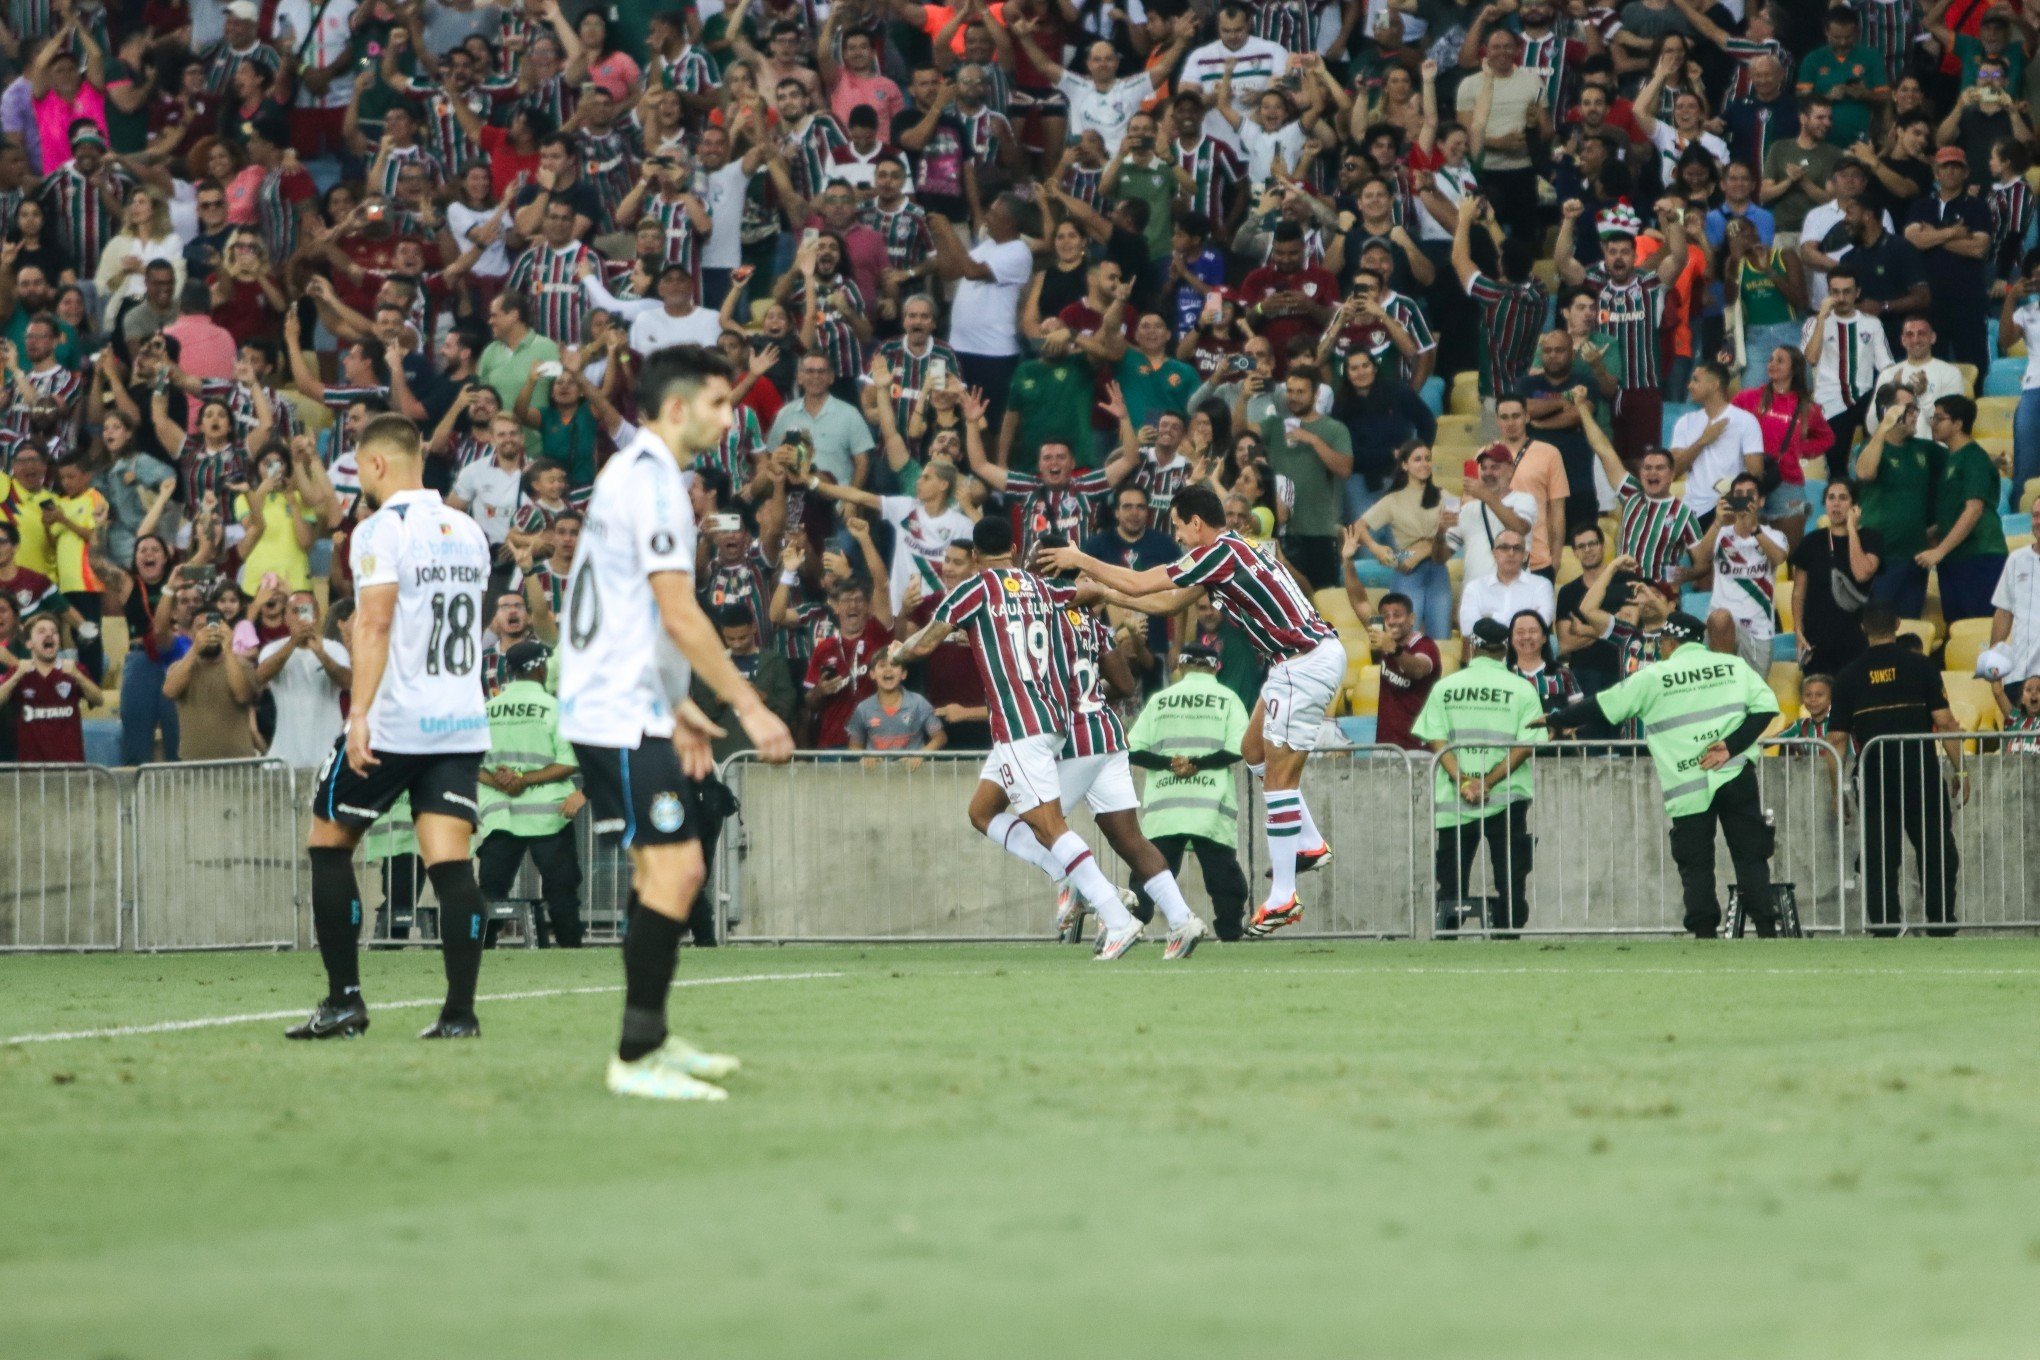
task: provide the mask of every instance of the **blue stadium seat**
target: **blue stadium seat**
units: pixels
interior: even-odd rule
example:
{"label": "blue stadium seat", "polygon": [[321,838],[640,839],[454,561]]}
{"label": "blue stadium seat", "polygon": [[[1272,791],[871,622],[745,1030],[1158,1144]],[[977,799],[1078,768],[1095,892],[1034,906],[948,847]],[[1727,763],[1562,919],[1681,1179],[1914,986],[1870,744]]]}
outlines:
{"label": "blue stadium seat", "polygon": [[2032,514],[2005,513],[2001,517],[2002,530],[2007,537],[2033,534]]}
{"label": "blue stadium seat", "polygon": [[2026,360],[2020,357],[2001,357],[1994,360],[1982,381],[1982,395],[1987,397],[1994,396],[2020,396]]}
{"label": "blue stadium seat", "polygon": [[1435,416],[1443,413],[1446,391],[1444,379],[1435,376],[1426,380],[1420,391],[1420,397]]}
{"label": "blue stadium seat", "polygon": [[1697,592],[1689,591],[1682,593],[1679,606],[1679,610],[1704,620],[1709,613],[1711,597],[1711,592]]}
{"label": "blue stadium seat", "polygon": [[121,766],[121,724],[117,718],[84,719],[81,724],[85,759],[86,764],[113,767]]}
{"label": "blue stadium seat", "polygon": [[1661,432],[1661,442],[1669,446],[1672,436],[1672,431],[1680,418],[1686,414],[1699,409],[1694,404],[1682,402],[1666,402],[1663,409]]}
{"label": "blue stadium seat", "polygon": [[1400,578],[1399,573],[1368,556],[1362,556],[1355,561],[1356,574],[1361,583],[1370,589],[1397,589]]}
{"label": "blue stadium seat", "polygon": [[1781,633],[1773,636],[1772,659],[1774,664],[1779,662],[1794,663],[1798,661],[1796,633]]}
{"label": "blue stadium seat", "polygon": [[1335,721],[1347,740],[1355,745],[1370,745],[1375,743],[1377,736],[1377,719],[1374,715],[1338,717]]}

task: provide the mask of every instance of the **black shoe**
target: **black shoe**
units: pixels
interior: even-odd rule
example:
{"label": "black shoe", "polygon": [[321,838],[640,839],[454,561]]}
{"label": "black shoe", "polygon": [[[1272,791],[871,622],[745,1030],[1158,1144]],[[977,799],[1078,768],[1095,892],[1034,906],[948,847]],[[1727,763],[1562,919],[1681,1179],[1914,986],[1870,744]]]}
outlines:
{"label": "black shoe", "polygon": [[358,996],[337,1004],[330,999],[321,1000],[305,1022],[286,1031],[286,1038],[293,1040],[317,1040],[337,1038],[357,1038],[369,1028],[369,1018],[365,1005]]}
{"label": "black shoe", "polygon": [[425,1040],[455,1038],[473,1038],[481,1036],[478,1020],[473,1014],[455,1018],[441,1017],[430,1026],[420,1032],[418,1037]]}

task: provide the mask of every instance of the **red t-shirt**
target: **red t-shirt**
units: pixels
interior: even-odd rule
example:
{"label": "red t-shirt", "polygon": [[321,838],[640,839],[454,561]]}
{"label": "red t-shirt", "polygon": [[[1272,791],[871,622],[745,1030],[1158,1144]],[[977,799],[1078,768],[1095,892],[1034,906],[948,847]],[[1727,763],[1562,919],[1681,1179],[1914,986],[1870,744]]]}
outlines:
{"label": "red t-shirt", "polygon": [[44,675],[31,666],[15,690],[17,760],[24,763],[84,763],[81,716],[83,695],[76,679],[55,669]]}
{"label": "red t-shirt", "polygon": [[761,430],[769,430],[784,404],[783,398],[769,377],[760,376],[737,405],[749,408],[756,414]]}
{"label": "red t-shirt", "polygon": [[811,656],[805,682],[809,689],[824,681],[850,676],[852,683],[832,696],[817,715],[817,747],[825,749],[846,749],[848,722],[857,705],[876,691],[868,672],[877,654],[893,642],[892,633],[875,619],[869,621],[854,640],[834,633],[817,644]]}
{"label": "red t-shirt", "polygon": [[[975,662],[967,635],[954,631],[930,653],[925,663],[924,695],[937,708],[952,704],[974,708],[986,705],[982,676]],[[927,595],[916,605],[911,617],[916,631],[930,623],[943,595]]]}
{"label": "red t-shirt", "polygon": [[1412,654],[1427,657],[1431,663],[1431,672],[1420,681],[1411,681],[1384,664],[1382,668],[1377,710],[1377,742],[1415,751],[1428,750],[1427,742],[1412,736],[1412,728],[1440,674],[1440,657],[1436,644],[1428,637],[1416,634],[1403,649]]}
{"label": "red t-shirt", "polygon": [[340,250],[354,265],[365,271],[363,281],[357,285],[345,270],[335,272],[332,277],[333,287],[340,300],[363,315],[372,316],[380,283],[394,269],[394,255],[399,241],[409,239],[394,232],[387,238],[376,239],[357,232],[343,237],[336,243]]}
{"label": "red t-shirt", "polygon": [[492,179],[492,191],[499,198],[506,193],[520,173],[535,178],[538,168],[538,153],[535,148],[530,154],[519,154],[511,145],[508,130],[486,125],[481,131],[481,145],[488,158]]}
{"label": "red t-shirt", "polygon": [[[1290,273],[1283,273],[1266,264],[1250,271],[1240,288],[1242,306],[1255,306],[1273,294],[1292,291],[1299,292],[1321,306],[1334,307],[1341,297],[1337,279],[1326,269],[1309,267]],[[1314,341],[1321,333],[1321,322],[1307,315],[1298,313],[1257,320],[1257,328],[1275,349],[1278,374],[1286,370],[1286,351],[1291,340],[1304,335]]]}
{"label": "red t-shirt", "polygon": [[[215,303],[211,314],[214,322],[240,341],[262,337],[274,339],[281,335],[281,317],[264,304],[264,294],[259,282],[238,279],[232,283],[230,298],[224,303]],[[213,275],[206,280],[209,285],[217,283],[218,275]]]}

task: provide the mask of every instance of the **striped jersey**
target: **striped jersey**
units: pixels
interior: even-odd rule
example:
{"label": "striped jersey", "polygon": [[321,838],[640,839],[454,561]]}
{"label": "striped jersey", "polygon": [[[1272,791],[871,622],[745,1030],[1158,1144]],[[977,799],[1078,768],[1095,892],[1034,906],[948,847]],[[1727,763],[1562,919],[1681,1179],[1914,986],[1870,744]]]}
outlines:
{"label": "striped jersey", "polygon": [[455,431],[449,440],[448,451],[453,462],[455,474],[473,463],[494,457],[493,445],[479,440],[466,431]]}
{"label": "striped jersey", "polygon": [[542,115],[556,128],[570,120],[578,104],[579,95],[577,87],[569,85],[563,74],[557,74],[551,78],[538,82],[517,101],[516,107]]}
{"label": "striped jersey", "polygon": [[[680,265],[699,275],[699,238],[692,219],[687,212],[688,196],[684,194],[671,199],[662,193],[649,196],[644,200],[642,214],[663,223],[665,246],[663,263]],[[615,205],[607,205],[613,214]]]}
{"label": "striped jersey", "polygon": [[757,624],[760,648],[772,647],[775,641],[769,608],[772,591],[772,572],[757,544],[751,543],[744,558],[735,562],[726,562],[719,557],[711,558],[701,586],[701,598],[706,609],[713,610],[735,605],[748,610]]}
{"label": "striped jersey", "polygon": [[1861,312],[1845,318],[1832,312],[1824,319],[1817,315],[1806,320],[1802,333],[1802,349],[1806,349],[1817,327],[1825,327],[1821,354],[1812,372],[1812,396],[1830,420],[1873,393],[1877,374],[1892,363],[1892,355],[1882,322]]}
{"label": "striped jersey", "polygon": [[960,362],[954,350],[944,341],[930,337],[925,351],[917,355],[910,349],[906,336],[899,336],[881,343],[877,355],[885,359],[893,374],[892,397],[898,429],[905,431],[918,396],[925,382],[929,363],[938,358],[943,359],[950,374],[960,373]]}
{"label": "striped jersey", "polygon": [[1202,214],[1212,223],[1223,223],[1226,217],[1225,205],[1235,186],[1244,176],[1244,168],[1239,158],[1231,149],[1214,137],[1205,134],[1194,147],[1184,148],[1179,141],[1170,146],[1171,163],[1182,169],[1193,179],[1194,185],[1190,192],[1191,211]]}
{"label": "striped jersey", "polygon": [[[106,242],[121,231],[116,211],[72,159],[45,176],[38,194],[45,212],[55,230],[58,242],[74,260],[97,262]],[[138,183],[130,174],[108,162],[102,164],[102,172],[109,175],[119,200],[124,203]]]}
{"label": "striped jersey", "polygon": [[[38,401],[46,399],[56,402],[67,419],[75,417],[80,399],[84,393],[84,383],[77,373],[53,362],[48,369],[23,367],[22,372],[36,393]],[[31,436],[31,404],[20,399],[17,390],[10,384],[5,395],[7,402],[5,420],[8,427],[25,438]],[[53,444],[48,453],[52,461],[61,460],[62,453]]]}
{"label": "striped jersey", "polygon": [[720,88],[721,84],[714,64],[702,50],[689,44],[671,58],[654,55],[652,61],[654,78],[660,88],[676,90],[683,94],[701,94]]}
{"label": "striped jersey", "polygon": [[1587,271],[1586,284],[1598,292],[1600,329],[1609,333],[1622,350],[1624,364],[1622,381],[1626,389],[1656,391],[1660,386],[1660,332],[1663,322],[1665,292],[1662,278],[1652,269],[1638,268],[1626,283],[1616,283],[1601,264]]}
{"label": "striped jersey", "polygon": [[[200,400],[225,400],[234,420],[237,437],[245,439],[258,423],[253,394],[250,388],[238,382],[222,380],[204,380],[200,387]],[[272,387],[269,391],[269,400],[272,412],[272,431],[275,436],[287,441],[298,432],[295,411]]]}
{"label": "striped jersey", "polygon": [[209,491],[215,493],[224,512],[230,513],[228,485],[245,482],[249,480],[249,465],[244,448],[237,442],[231,442],[219,450],[209,450],[201,436],[195,434],[187,436],[177,459],[186,505],[194,510],[201,505],[204,494]]}
{"label": "striped jersey", "polygon": [[1106,167],[1093,169],[1073,163],[1064,173],[1062,187],[1068,195],[1097,211],[1102,211],[1102,182]]}
{"label": "striped jersey", "polygon": [[872,202],[861,211],[861,220],[881,236],[886,247],[888,268],[908,271],[934,254],[934,245],[926,211],[910,199],[903,199],[898,209],[886,210]]}
{"label": "striped jersey", "polygon": [[[1607,640],[1616,647],[1620,656],[1620,671],[1623,678],[1631,676],[1655,659],[1660,630],[1642,630],[1618,616],[1613,621]],[[1636,717],[1623,722],[1615,729],[1619,739],[1633,741],[1642,740],[1644,733],[1642,718]]]}
{"label": "striped jersey", "polygon": [[1989,259],[1994,277],[2004,278],[2016,276],[2026,240],[2034,220],[2035,200],[2032,187],[2022,175],[2007,182],[1992,185],[1988,194],[1988,202],[1992,212],[1992,233]]}
{"label": "striped jersey", "polygon": [[1274,664],[1309,652],[1336,635],[1287,572],[1261,555],[1245,539],[1227,530],[1203,548],[1195,549],[1166,569],[1175,585],[1204,587],[1221,616],[1244,631],[1264,663]]}
{"label": "striped jersey", "polygon": [[[515,78],[532,41],[551,32],[549,25],[542,20],[533,20],[517,5],[503,5],[501,11],[495,47],[500,74]],[[514,37],[522,40],[513,46],[511,42]]]}
{"label": "striped jersey", "polygon": [[1515,389],[1537,359],[1537,346],[1545,316],[1546,294],[1535,278],[1521,283],[1508,283],[1477,272],[1466,285],[1468,294],[1481,308],[1481,351],[1480,392],[1484,397]]}
{"label": "striped jersey", "polygon": [[982,165],[995,165],[1000,161],[1001,147],[1016,140],[1012,126],[1004,114],[988,106],[966,115],[960,108],[955,111],[964,129],[964,140],[967,156]]}
{"label": "striped jersey", "polygon": [[270,260],[281,263],[297,251],[301,230],[300,205],[317,200],[317,190],[310,174],[301,168],[293,170],[277,167],[266,172],[257,189],[256,201],[259,228]]}
{"label": "striped jersey", "polygon": [[1145,450],[1139,467],[1133,477],[1133,483],[1147,494],[1155,523],[1166,523],[1174,495],[1188,485],[1194,472],[1194,466],[1190,459],[1180,454],[1167,466],[1161,465],[1154,450]]}
{"label": "striped jersey", "polygon": [[382,159],[381,177],[369,187],[369,192],[394,199],[400,175],[407,166],[414,164],[424,167],[433,190],[442,189],[447,181],[446,169],[439,159],[422,146],[415,145],[410,147],[392,147]]}
{"label": "striped jersey", "polygon": [[1069,624],[1049,582],[1020,569],[1008,567],[984,569],[952,589],[935,610],[934,619],[966,633],[983,683],[994,741],[1006,744],[1029,736],[1065,734],[1071,705],[1065,676],[1073,643],[1066,634]]}
{"label": "striped jersey", "polygon": [[802,198],[815,199],[826,186],[829,167],[835,163],[838,150],[851,149],[848,138],[834,118],[826,113],[811,114],[803,128],[787,136],[788,169],[795,188]]}
{"label": "striped jersey", "polygon": [[584,258],[599,267],[602,260],[586,245],[576,239],[557,249],[541,240],[529,247],[514,262],[506,281],[506,291],[522,292],[532,301],[532,325],[543,335],[562,347],[580,344],[589,306],[577,274]]}
{"label": "striped jersey", "polygon": [[[847,318],[866,314],[866,306],[860,290],[847,275],[839,274],[832,279],[816,279],[820,297],[815,321],[818,349],[831,360],[836,374],[861,375],[865,370],[862,343]],[[799,277],[787,301],[788,310],[797,317],[803,318],[808,307],[807,278]]]}
{"label": "striped jersey", "polygon": [[616,211],[635,183],[640,157],[629,131],[619,124],[607,132],[582,131],[578,139],[582,158],[580,174],[590,183],[602,208],[596,227],[597,234],[617,229]]}
{"label": "striped jersey", "polygon": [[[1730,37],[1720,48],[1725,54],[1735,59],[1736,63],[1723,104],[1754,97],[1754,83],[1751,68],[1758,58],[1768,56],[1776,58],[1788,73],[1796,69],[1796,58],[1783,44],[1774,39],[1755,41],[1746,38]],[[1887,71],[1900,69],[1887,64]]]}
{"label": "striped jersey", "polygon": [[1681,496],[1650,497],[1634,476],[1626,476],[1617,491],[1620,526],[1619,535],[1620,551],[1638,561],[1638,575],[1661,586],[1668,583],[1672,569],[1700,538],[1698,525]]}
{"label": "striped jersey", "polygon": [[[452,102],[443,91],[432,95],[425,105],[424,126],[426,147],[445,169],[451,179],[457,181],[470,163],[486,160],[486,154],[478,142],[470,138],[454,111]],[[467,107],[480,120],[487,122],[491,101],[487,95],[478,90],[472,90],[461,96]]]}
{"label": "striped jersey", "polygon": [[764,440],[756,410],[747,405],[739,405],[734,410],[730,427],[714,449],[696,455],[695,464],[720,468],[729,478],[732,485],[741,489],[751,480],[751,462],[763,448]]}
{"label": "striped jersey", "polygon": [[1100,469],[1079,471],[1066,482],[1052,487],[1033,474],[1008,472],[1005,492],[1024,496],[1019,527],[1019,560],[1030,560],[1040,537],[1054,530],[1079,543],[1090,532],[1099,502],[1112,493],[1112,484]]}
{"label": "striped jersey", "polygon": [[2004,730],[2008,733],[2017,733],[2022,735],[2004,738],[2001,749],[2005,754],[2040,755],[2040,715],[2031,714],[2017,708],[2004,719]]}
{"label": "striped jersey", "polygon": [[[1860,25],[1859,42],[1880,55],[1893,85],[1912,68],[1912,49],[1920,34],[1919,11],[1922,6],[1911,0],[1844,0],[1858,14]],[[1787,70],[1793,69],[1793,63],[1787,63]]]}
{"label": "striped jersey", "polygon": [[1562,98],[1568,76],[1587,55],[1586,45],[1581,40],[1567,35],[1565,31],[1573,25],[1570,19],[1560,18],[1550,32],[1541,37],[1521,36],[1522,50],[1521,65],[1539,75],[1543,79],[1542,102],[1546,109],[1557,110],[1569,107]]}
{"label": "striped jersey", "polygon": [[1800,718],[1791,724],[1778,734],[1779,740],[1813,740],[1825,742],[1828,736],[1829,721],[1827,717],[1817,718],[1803,713]]}
{"label": "striped jersey", "polygon": [[1536,693],[1540,704],[1547,714],[1557,712],[1581,697],[1582,691],[1571,669],[1563,664],[1545,664],[1533,675],[1523,673],[1512,658],[1508,664],[1509,669],[1529,681]]}
{"label": "striped jersey", "polygon": [[268,80],[273,81],[282,69],[282,57],[271,47],[258,41],[245,51],[235,51],[225,38],[221,38],[198,55],[203,66],[208,92],[217,95],[231,91],[234,76],[243,65],[250,65],[261,71]]}
{"label": "striped jersey", "polygon": [[1253,6],[1252,35],[1272,42],[1293,54],[1315,53],[1316,49],[1316,16],[1311,6],[1304,0],[1261,0]]}

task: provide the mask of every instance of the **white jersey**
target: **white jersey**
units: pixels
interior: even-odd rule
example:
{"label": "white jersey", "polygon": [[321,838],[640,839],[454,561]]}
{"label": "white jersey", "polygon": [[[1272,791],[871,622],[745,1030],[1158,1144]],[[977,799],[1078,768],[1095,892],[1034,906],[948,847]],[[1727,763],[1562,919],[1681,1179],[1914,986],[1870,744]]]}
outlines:
{"label": "white jersey", "polygon": [[474,519],[445,505],[436,491],[420,489],[398,492],[361,524],[350,541],[350,558],[356,590],[393,583],[398,590],[386,665],[368,715],[371,748],[394,754],[486,752],[490,734],[479,670],[484,596],[491,568],[490,547]]}
{"label": "white jersey", "polygon": [[689,664],[665,632],[649,580],[654,573],[673,571],[692,579],[696,569],[696,525],[680,466],[662,439],[648,430],[643,430],[610,460],[596,480],[567,587],[559,685],[561,733],[573,742],[613,749],[636,749],[645,737],[670,738],[675,728],[674,707],[686,698],[691,677]]}

